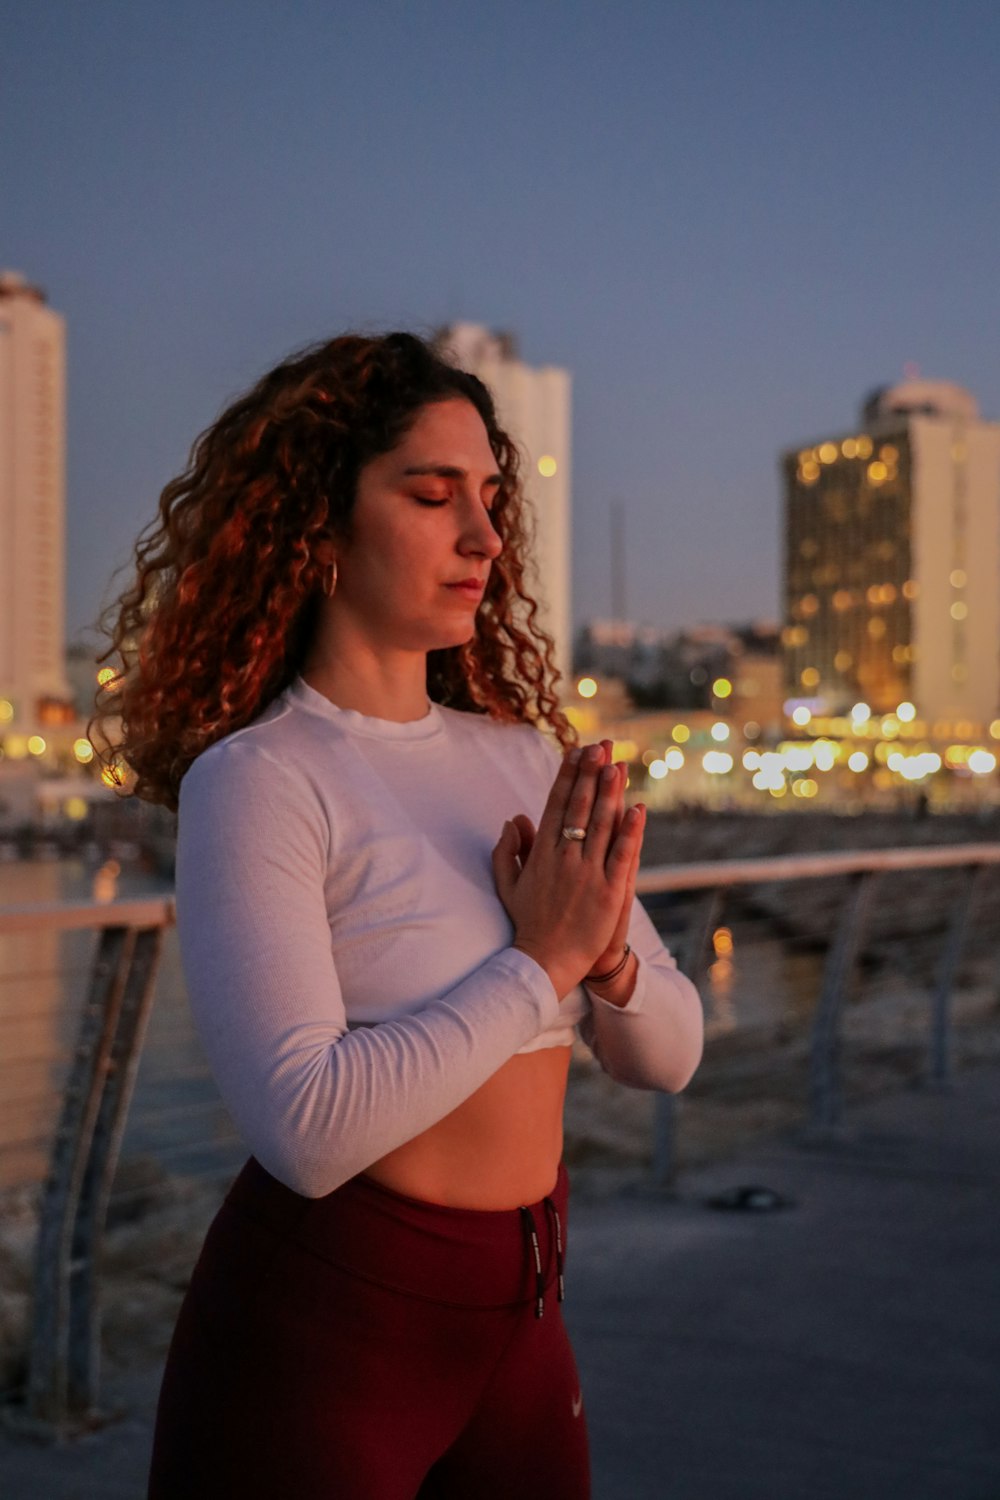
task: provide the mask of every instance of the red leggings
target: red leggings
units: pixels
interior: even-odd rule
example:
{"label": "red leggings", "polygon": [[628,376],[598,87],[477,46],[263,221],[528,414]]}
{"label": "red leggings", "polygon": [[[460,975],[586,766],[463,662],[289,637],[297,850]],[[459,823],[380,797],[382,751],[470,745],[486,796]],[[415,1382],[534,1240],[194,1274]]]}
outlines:
{"label": "red leggings", "polygon": [[551,1198],[519,1210],[481,1211],[449,1208],[408,1198],[359,1176],[323,1199],[309,1200],[284,1187],[251,1158],[238,1177],[209,1231],[174,1332],[160,1396],[148,1497],[156,1500],[473,1500],[585,1500],[590,1493],[587,1436],[578,1377],[558,1299],[567,1196],[566,1172],[562,1166]]}

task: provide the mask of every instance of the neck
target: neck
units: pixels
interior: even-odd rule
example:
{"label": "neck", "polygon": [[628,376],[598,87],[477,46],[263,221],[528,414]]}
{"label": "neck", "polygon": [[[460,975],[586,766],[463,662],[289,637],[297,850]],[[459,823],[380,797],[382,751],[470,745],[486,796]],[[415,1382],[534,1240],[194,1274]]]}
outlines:
{"label": "neck", "polygon": [[427,712],[427,656],[423,651],[375,650],[370,643],[360,640],[347,641],[316,638],[307,654],[300,674],[308,685],[324,695],[340,708],[353,710],[367,716],[395,722],[408,722],[425,717]]}

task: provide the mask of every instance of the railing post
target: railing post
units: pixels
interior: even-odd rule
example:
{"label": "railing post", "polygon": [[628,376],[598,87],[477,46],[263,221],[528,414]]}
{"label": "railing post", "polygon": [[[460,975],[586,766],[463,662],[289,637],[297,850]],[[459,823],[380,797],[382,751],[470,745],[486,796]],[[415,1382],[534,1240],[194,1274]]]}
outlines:
{"label": "railing post", "polygon": [[841,1120],[843,1106],[840,1070],[840,1017],[843,1003],[863,941],[879,872],[868,870],[851,876],[852,885],[827,956],[813,1030],[810,1061],[810,1106],[806,1137],[813,1140],[835,1134]]}
{"label": "railing post", "polygon": [[108,926],[100,933],[41,1209],[36,1256],[33,1317],[24,1426],[40,1434],[58,1436],[91,1418],[96,1395],[98,1322],[96,1314],[96,1257],[148,1013],[162,938],[160,927],[138,932],[127,926]]}
{"label": "railing post", "polygon": [[86,1413],[97,1406],[100,1364],[100,1323],[99,1282],[107,1208],[141,1053],[163,941],[163,928],[155,927],[137,932],[115,1033],[74,1226],[70,1265],[68,1350],[67,1354],[67,1402],[70,1412]]}
{"label": "railing post", "polygon": [[[702,974],[711,936],[721,911],[722,893],[717,886],[701,893],[696,902],[682,943],[678,961],[679,965],[700,991]],[[677,1095],[666,1092],[657,1092],[654,1099],[652,1182],[656,1189],[670,1189],[676,1180],[676,1141],[679,1100]]]}
{"label": "railing post", "polygon": [[927,1074],[924,1080],[926,1087],[946,1089],[951,1082],[952,1070],[950,1040],[951,998],[960,958],[965,943],[972,914],[982,881],[984,866],[976,865],[966,871],[962,890],[953,908],[938,970],[931,1008],[931,1031]]}

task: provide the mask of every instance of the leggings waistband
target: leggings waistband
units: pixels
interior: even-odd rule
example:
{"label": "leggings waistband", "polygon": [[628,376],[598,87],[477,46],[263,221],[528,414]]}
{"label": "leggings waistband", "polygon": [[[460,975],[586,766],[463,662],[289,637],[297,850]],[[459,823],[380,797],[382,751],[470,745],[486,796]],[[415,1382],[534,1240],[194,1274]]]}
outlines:
{"label": "leggings waistband", "polygon": [[544,1314],[546,1290],[554,1285],[559,1301],[564,1295],[563,1267],[569,1179],[562,1163],[552,1193],[533,1203],[506,1210],[481,1210],[450,1207],[408,1197],[360,1175],[321,1199],[307,1199],[287,1188],[251,1157],[230,1188],[219,1219],[253,1224],[257,1232],[316,1257],[345,1272],[405,1293],[452,1305],[491,1307],[533,1302],[536,1318]]}

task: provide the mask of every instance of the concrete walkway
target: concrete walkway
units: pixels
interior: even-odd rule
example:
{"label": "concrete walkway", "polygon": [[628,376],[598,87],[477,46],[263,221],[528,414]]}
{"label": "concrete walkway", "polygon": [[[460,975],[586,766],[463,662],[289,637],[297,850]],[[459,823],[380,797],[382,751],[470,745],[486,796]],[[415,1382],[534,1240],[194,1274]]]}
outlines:
{"label": "concrete walkway", "polygon": [[[595,1500],[1000,1500],[1000,1069],[986,1068],[964,1073],[950,1096],[908,1092],[855,1109],[852,1135],[834,1146],[805,1148],[786,1141],[761,1144],[728,1162],[682,1177],[678,1198],[669,1201],[633,1191],[599,1199],[580,1193],[574,1206],[566,1310],[578,1352],[594,1452]],[[158,1371],[149,1371],[109,1388],[108,1397],[126,1405],[126,1418],[63,1449],[38,1449],[0,1436],[0,1495],[17,1500],[141,1500]],[[706,1197],[743,1184],[761,1184],[795,1201],[777,1212],[722,1211],[705,1206]]]}

